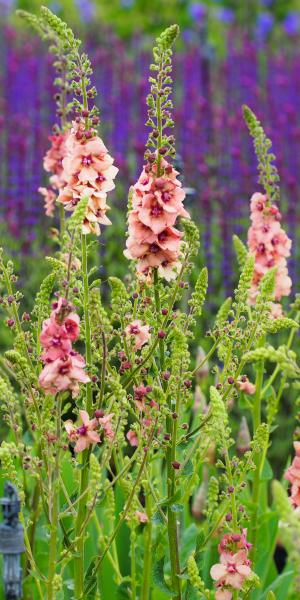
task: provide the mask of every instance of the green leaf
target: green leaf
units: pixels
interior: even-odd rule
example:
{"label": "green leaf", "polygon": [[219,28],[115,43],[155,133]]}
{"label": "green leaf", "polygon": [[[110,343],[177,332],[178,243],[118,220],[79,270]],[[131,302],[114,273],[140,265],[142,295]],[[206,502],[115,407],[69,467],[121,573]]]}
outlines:
{"label": "green leaf", "polygon": [[167,596],[172,597],[174,596],[174,592],[172,592],[172,591],[166,583],[164,576],[164,558],[162,558],[154,563],[152,570],[152,576],[153,582],[157,588],[164,592]]}
{"label": "green leaf", "polygon": [[189,461],[186,463],[181,471],[181,474],[186,477],[188,477],[192,475],[194,471],[193,464],[191,460],[187,460]]}
{"label": "green leaf", "polygon": [[156,511],[153,515],[151,520],[152,522],[153,523],[158,525],[159,524],[164,524],[164,520],[160,511]]}
{"label": "green leaf", "polygon": [[172,504],[170,508],[173,513],[178,513],[183,511],[184,510],[184,506],[181,504],[180,504],[174,503],[176,504]]}
{"label": "green leaf", "polygon": [[[270,585],[262,596],[261,595],[259,600],[269,600],[271,597],[268,597],[269,592],[273,592],[273,595],[276,591],[276,597],[275,595],[276,600],[286,600],[290,586],[293,581],[296,573],[292,570],[287,570],[278,576],[274,582]],[[274,594],[273,597],[274,599]]]}

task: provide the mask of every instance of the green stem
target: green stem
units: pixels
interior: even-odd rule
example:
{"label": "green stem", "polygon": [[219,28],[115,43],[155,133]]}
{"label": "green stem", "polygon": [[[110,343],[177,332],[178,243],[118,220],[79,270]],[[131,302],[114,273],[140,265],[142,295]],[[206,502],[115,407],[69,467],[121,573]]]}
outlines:
{"label": "green stem", "polygon": [[[257,531],[258,505],[260,485],[261,468],[263,464],[261,455],[257,454],[254,460],[256,468],[254,474],[252,493],[253,512],[251,522],[253,553],[255,552],[255,547]],[[261,422],[261,409],[262,391],[264,372],[264,362],[263,360],[258,363],[256,378],[256,389],[254,397],[252,414],[253,424],[253,433],[255,434]],[[265,342],[265,336],[263,336],[260,341],[259,346],[262,347]]]}
{"label": "green stem", "polygon": [[136,600],[136,554],[135,550],[136,542],[136,534],[134,526],[131,528],[130,541],[130,545],[131,567],[131,600]]}
{"label": "green stem", "polygon": [[152,556],[152,523],[151,519],[152,513],[152,501],[150,487],[146,495],[146,510],[148,518],[148,522],[145,527],[144,534],[144,553],[143,572],[142,585],[141,596],[141,600],[149,600],[150,592],[151,578]]}
{"label": "green stem", "polygon": [[59,208],[60,227],[61,241],[62,247],[65,234],[65,209],[63,205],[61,204],[60,203]]}
{"label": "green stem", "polygon": [[57,397],[56,433],[56,449],[55,464],[53,472],[51,475],[51,497],[50,528],[49,557],[47,592],[47,600],[55,600],[54,580],[56,571],[57,559],[58,525],[59,526],[58,518],[59,512],[59,483],[60,461],[60,450],[61,428],[61,406],[62,402],[60,394]]}
{"label": "green stem", "polygon": [[[173,600],[182,600],[181,585],[181,580],[178,576],[180,573],[180,564],[177,525],[177,515],[172,510],[172,506],[168,504],[167,518],[168,520],[168,534],[169,548],[171,567],[171,574],[172,586],[174,593]],[[175,495],[176,485],[176,473],[172,464],[176,459],[177,431],[177,423],[178,419],[173,419],[169,415],[166,420],[166,430],[171,436],[172,441],[171,446],[167,448],[166,454],[167,472],[167,481],[168,499],[171,499]],[[171,407],[169,402],[169,408],[171,413]],[[176,410],[178,415],[178,406]]]}
{"label": "green stem", "polygon": [[[89,480],[89,450],[84,450],[82,458],[82,467],[80,479],[80,486],[79,495],[82,497],[79,503],[77,517],[75,527],[75,535],[78,536],[76,551],[79,556],[74,559],[75,599],[81,598],[83,593],[84,577],[84,543],[85,531],[82,526],[85,521],[87,511],[85,493],[87,489]],[[85,327],[86,359],[86,364],[87,368],[91,368],[92,358],[91,333],[89,310],[89,291],[88,280],[87,257],[87,251],[86,236],[82,234],[82,262],[83,284],[83,296],[84,318]],[[93,400],[91,382],[86,384],[86,411],[91,414]]]}
{"label": "green stem", "polygon": [[[158,329],[160,329],[161,319],[161,306],[159,292],[158,272],[157,268],[155,268],[153,273],[154,281],[154,293],[155,297],[156,315]],[[162,371],[164,370],[165,360],[164,343],[164,339],[160,337],[159,341],[160,359],[160,366]]]}

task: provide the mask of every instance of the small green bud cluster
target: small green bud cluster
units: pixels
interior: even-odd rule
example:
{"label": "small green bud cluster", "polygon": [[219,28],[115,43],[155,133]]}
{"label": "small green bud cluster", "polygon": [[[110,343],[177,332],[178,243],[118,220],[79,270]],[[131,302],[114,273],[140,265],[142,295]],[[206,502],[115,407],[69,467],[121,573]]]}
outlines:
{"label": "small green bud cluster", "polygon": [[250,134],[253,138],[255,152],[258,160],[259,182],[263,187],[267,194],[268,202],[278,202],[280,192],[278,184],[279,180],[279,176],[276,168],[273,162],[275,160],[275,156],[271,151],[272,143],[267,137],[260,123],[254,114],[248,106],[244,105],[243,108],[244,118],[249,130]]}
{"label": "small green bud cluster", "polygon": [[161,156],[175,156],[175,141],[174,136],[166,133],[167,129],[174,127],[174,123],[171,113],[173,106],[170,96],[172,91],[172,80],[171,76],[172,68],[171,60],[172,54],[172,47],[179,33],[179,29],[177,25],[173,25],[164,31],[156,41],[157,43],[153,50],[154,63],[150,65],[150,69],[154,74],[148,78],[152,89],[147,97],[148,113],[148,118],[146,125],[152,128],[147,141],[147,150],[145,154],[145,160],[151,159],[153,149],[157,151],[157,163],[159,172]]}

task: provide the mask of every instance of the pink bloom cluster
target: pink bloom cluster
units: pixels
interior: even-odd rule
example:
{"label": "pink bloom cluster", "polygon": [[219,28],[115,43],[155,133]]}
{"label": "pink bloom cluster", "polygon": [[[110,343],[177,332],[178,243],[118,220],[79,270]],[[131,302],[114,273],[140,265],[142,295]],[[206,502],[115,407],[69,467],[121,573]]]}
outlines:
{"label": "pink bloom cluster", "polygon": [[63,168],[62,176],[65,182],[57,200],[65,206],[66,210],[73,211],[81,198],[89,197],[82,229],[85,234],[90,232],[100,235],[100,224],[106,225],[111,223],[106,214],[109,207],[106,203],[107,193],[115,188],[114,179],[119,169],[113,165],[114,161],[103,142],[94,129],[86,131],[84,122],[75,122],[66,142],[66,153],[62,162]]}
{"label": "pink bloom cluster", "polygon": [[76,313],[72,312],[72,308],[64,297],[60,299],[52,304],[53,309],[49,318],[44,321],[40,338],[40,340],[43,350],[41,357],[45,365],[40,375],[39,380],[40,384],[46,393],[55,394],[61,391],[67,390],[71,390],[74,396],[78,394],[79,388],[79,382],[86,383],[90,381],[84,369],[85,365],[84,358],[72,349],[72,343],[78,339],[79,333],[79,317]]}
{"label": "pink bloom cluster", "polygon": [[[249,300],[253,305],[256,297],[259,283],[265,273],[272,267],[276,267],[275,296],[275,300],[279,301],[282,297],[290,294],[292,282],[288,275],[287,262],[287,257],[290,256],[291,245],[291,241],[281,226],[281,214],[275,204],[268,204],[267,196],[260,193],[255,193],[251,199],[251,216],[252,224],[248,232],[248,246],[251,254],[255,256],[255,266],[254,275]],[[278,317],[281,313],[281,308],[279,304],[274,304],[272,310],[273,317]]]}
{"label": "pink bloom cluster", "polygon": [[50,136],[51,146],[44,158],[44,168],[47,172],[52,173],[50,180],[50,188],[40,187],[38,191],[44,196],[45,202],[45,212],[47,216],[52,217],[54,212],[55,205],[55,201],[57,198],[57,193],[65,184],[65,182],[62,175],[63,171],[62,161],[66,152],[66,141],[68,134],[60,134],[56,135]]}
{"label": "pink bloom cluster", "polygon": [[[96,416],[92,419],[90,419],[88,413],[84,410],[80,410],[79,413],[82,424],[76,428],[71,420],[67,420],[64,424],[66,430],[70,441],[76,442],[74,450],[78,453],[83,451],[93,444],[100,442],[100,435],[96,430],[100,426],[102,426],[104,434],[108,439],[112,439],[114,435],[111,425],[111,421],[113,417],[113,413],[105,416],[101,411],[95,411]],[[97,417],[98,412],[103,416]]]}
{"label": "pink bloom cluster", "polygon": [[169,280],[175,277],[178,269],[180,242],[183,234],[174,227],[178,216],[190,217],[183,205],[185,194],[180,182],[177,178],[178,173],[167,161],[162,160],[162,173],[158,178],[156,164],[146,164],[137,182],[133,187],[132,208],[129,213],[128,224],[129,236],[126,243],[127,248],[124,253],[127,258],[138,260],[138,272],[145,275],[150,274],[153,268],[158,268],[160,275]]}
{"label": "pink bloom cluster", "polygon": [[288,469],[285,474],[285,478],[292,484],[291,488],[291,492],[290,501],[294,508],[300,507],[300,442],[294,442],[294,447],[296,455],[295,456],[290,467]]}
{"label": "pink bloom cluster", "polygon": [[240,534],[225,534],[222,539],[218,548],[220,556],[220,563],[213,565],[210,571],[211,576],[217,585],[217,590],[215,596],[216,600],[231,600],[233,596],[232,590],[237,590],[241,589],[245,581],[251,574],[251,562],[248,557],[248,552],[251,547],[246,538],[246,529]]}

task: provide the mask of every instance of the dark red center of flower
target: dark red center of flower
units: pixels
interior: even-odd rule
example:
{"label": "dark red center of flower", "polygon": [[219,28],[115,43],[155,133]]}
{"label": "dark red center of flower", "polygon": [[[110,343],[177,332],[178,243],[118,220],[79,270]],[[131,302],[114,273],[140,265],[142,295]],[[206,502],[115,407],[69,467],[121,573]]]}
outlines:
{"label": "dark red center of flower", "polygon": [[90,154],[89,156],[83,157],[82,160],[82,165],[86,166],[90,166],[91,165],[93,161],[92,162],[92,157]]}
{"label": "dark red center of flower", "polygon": [[100,173],[96,180],[96,182],[101,183],[105,181],[107,179],[101,174]]}
{"label": "dark red center of flower", "polygon": [[168,192],[163,192],[162,194],[162,198],[163,202],[167,203],[168,202],[171,200],[171,194]]}
{"label": "dark red center of flower", "polygon": [[229,573],[233,573],[237,572],[237,571],[236,567],[234,563],[228,563],[227,569]]}
{"label": "dark red center of flower", "polygon": [[139,327],[136,325],[132,325],[130,328],[130,333],[134,335],[138,334],[140,331]]}
{"label": "dark red center of flower", "polygon": [[151,244],[149,248],[150,252],[155,254],[156,253],[159,251],[159,246],[158,248],[157,244]]}
{"label": "dark red center of flower", "polygon": [[161,207],[157,204],[158,205],[154,205],[151,209],[151,216],[155,217],[159,217],[162,213],[163,211],[162,207]]}
{"label": "dark red center of flower", "polygon": [[158,238],[160,242],[164,242],[167,239],[168,235],[164,230],[163,232],[161,232],[158,236]]}
{"label": "dark red center of flower", "polygon": [[86,435],[87,431],[87,426],[83,425],[81,426],[77,429],[77,433],[80,435]]}
{"label": "dark red center of flower", "polygon": [[68,373],[69,371],[69,364],[65,364],[67,365],[62,365],[59,369],[59,373],[62,375],[64,375]]}
{"label": "dark red center of flower", "polygon": [[262,254],[265,252],[265,245],[263,243],[259,243],[261,244],[258,244],[257,251]]}
{"label": "dark red center of flower", "polygon": [[263,211],[264,206],[263,203],[259,202],[258,202],[256,206],[257,210],[259,211]]}

